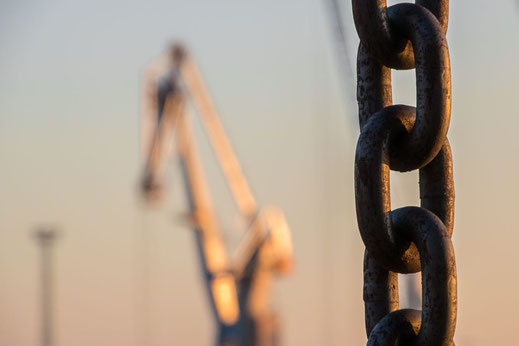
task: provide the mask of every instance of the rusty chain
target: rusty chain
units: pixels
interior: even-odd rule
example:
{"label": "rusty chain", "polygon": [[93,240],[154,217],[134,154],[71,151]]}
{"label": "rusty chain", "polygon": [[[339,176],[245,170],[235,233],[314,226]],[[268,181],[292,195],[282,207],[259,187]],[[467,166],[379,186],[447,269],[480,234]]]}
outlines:
{"label": "rusty chain", "polygon": [[[357,58],[357,93],[361,133],[357,145],[355,161],[355,193],[358,224],[362,239],[366,247],[364,263],[364,295],[366,328],[369,345],[453,345],[457,308],[457,284],[454,252],[451,240],[454,215],[454,194],[451,151],[446,135],[449,127],[451,103],[450,64],[446,35],[448,20],[448,0],[417,0],[415,4],[403,3],[388,7],[385,0],[352,0],[355,23],[361,41]],[[406,207],[391,211],[389,170],[405,172],[417,169],[419,173],[421,207]],[[391,68],[396,69],[416,69],[417,106],[392,105]],[[399,310],[398,273],[412,273],[422,271],[422,311],[407,309]]]}

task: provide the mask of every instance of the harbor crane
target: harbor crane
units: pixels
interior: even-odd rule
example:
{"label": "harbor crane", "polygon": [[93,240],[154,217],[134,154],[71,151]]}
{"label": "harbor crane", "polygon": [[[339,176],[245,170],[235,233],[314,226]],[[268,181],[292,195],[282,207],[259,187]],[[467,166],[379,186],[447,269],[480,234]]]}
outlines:
{"label": "harbor crane", "polygon": [[[171,44],[159,64],[150,64],[144,75],[142,114],[143,153],[145,165],[141,185],[142,193],[149,201],[158,198],[163,192],[166,164],[176,151],[185,180],[186,192],[190,210],[188,220],[193,228],[204,279],[212,309],[218,328],[217,345],[256,346],[274,346],[279,344],[279,322],[270,305],[271,286],[274,276],[290,272],[293,261],[293,256],[290,230],[282,211],[276,207],[259,208],[224,129],[195,62],[181,44]],[[190,115],[186,107],[188,103],[193,105],[200,117],[237,206],[239,212],[248,228],[233,256],[228,255],[216,214],[212,205],[210,192],[191,126]]]}

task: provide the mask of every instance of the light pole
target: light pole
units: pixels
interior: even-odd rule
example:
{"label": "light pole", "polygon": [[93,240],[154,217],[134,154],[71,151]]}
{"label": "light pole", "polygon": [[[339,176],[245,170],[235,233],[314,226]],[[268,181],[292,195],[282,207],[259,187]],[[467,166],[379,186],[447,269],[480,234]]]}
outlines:
{"label": "light pole", "polygon": [[54,298],[53,285],[53,248],[57,233],[56,231],[50,228],[41,228],[35,233],[38,244],[40,247],[40,289],[41,311],[41,346],[53,346],[53,302]]}

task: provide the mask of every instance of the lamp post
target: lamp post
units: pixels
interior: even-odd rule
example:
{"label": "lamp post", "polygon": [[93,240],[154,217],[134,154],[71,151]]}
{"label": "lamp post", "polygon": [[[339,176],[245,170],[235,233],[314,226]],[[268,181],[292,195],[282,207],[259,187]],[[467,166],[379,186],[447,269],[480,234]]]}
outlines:
{"label": "lamp post", "polygon": [[53,346],[53,302],[54,298],[53,285],[53,248],[57,233],[54,229],[48,228],[41,228],[35,232],[37,242],[40,248],[40,286],[41,314],[41,346]]}

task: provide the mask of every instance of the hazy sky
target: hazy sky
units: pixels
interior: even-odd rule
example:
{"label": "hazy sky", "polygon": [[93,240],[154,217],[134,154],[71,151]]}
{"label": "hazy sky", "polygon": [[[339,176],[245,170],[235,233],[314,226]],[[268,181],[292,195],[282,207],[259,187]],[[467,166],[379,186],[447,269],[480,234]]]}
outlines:
{"label": "hazy sky", "polygon": [[[353,152],[358,134],[355,105],[350,103],[356,82],[342,83],[324,1],[317,0],[241,2],[235,1],[2,1],[0,13],[0,328],[0,345],[31,346],[38,343],[38,252],[30,231],[40,224],[54,224],[63,232],[56,249],[56,330],[58,346],[210,345],[215,332],[202,282],[191,231],[180,221],[185,209],[181,177],[174,161],[169,169],[169,196],[160,210],[147,210],[139,201],[135,190],[140,171],[138,132],[139,79],[143,66],[161,52],[170,38],[186,41],[201,69],[255,193],[261,205],[281,205],[292,229],[297,262],[295,274],[277,281],[273,301],[283,319],[283,345],[359,345],[365,341],[362,294],[362,256],[364,248],[356,227],[353,191]],[[517,83],[519,76],[519,7],[514,0],[490,1],[452,1],[448,38],[452,65],[453,109],[449,138],[453,148],[456,188],[455,246],[458,272],[459,309],[456,341],[458,345],[506,344],[515,338],[519,260],[515,222],[519,192],[517,177],[518,128]],[[204,136],[198,137],[228,242],[234,245],[241,235],[235,221],[235,210]],[[418,203],[417,174],[393,175],[393,207]],[[394,72],[394,103],[415,104],[414,73]],[[348,0],[343,0],[351,62],[355,61],[357,38]]]}

